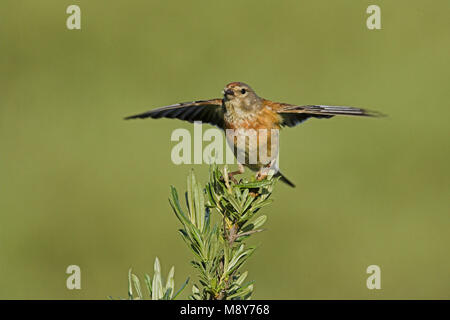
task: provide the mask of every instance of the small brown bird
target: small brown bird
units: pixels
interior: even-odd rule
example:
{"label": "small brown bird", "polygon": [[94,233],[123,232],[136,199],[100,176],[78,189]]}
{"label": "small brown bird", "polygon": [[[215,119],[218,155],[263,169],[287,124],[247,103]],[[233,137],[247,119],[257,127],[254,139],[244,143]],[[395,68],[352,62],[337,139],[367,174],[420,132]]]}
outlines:
{"label": "small brown bird", "polygon": [[[363,109],[343,106],[308,105],[302,106],[275,102],[259,97],[250,86],[241,82],[232,82],[227,85],[223,91],[223,98],[212,99],[181,103],[154,109],[147,112],[127,117],[124,119],[147,118],[175,118],[191,122],[199,121],[213,125],[227,132],[227,141],[231,146],[236,157],[241,153],[246,157],[244,163],[239,163],[239,170],[230,173],[230,177],[244,172],[244,165],[257,172],[257,178],[261,179],[268,175],[267,168],[275,171],[274,175],[292,187],[295,186],[279,170],[276,161],[278,153],[278,135],[274,136],[269,133],[266,139],[262,139],[258,134],[256,146],[246,140],[244,148],[238,144],[238,137],[248,137],[249,130],[259,131],[263,129],[271,133],[273,129],[278,130],[283,126],[293,127],[310,118],[330,118],[336,115],[365,116],[377,116],[381,114]],[[255,162],[248,161],[249,157],[253,151],[258,156]],[[263,159],[259,156],[261,148],[265,149],[268,156]],[[234,135],[228,135],[229,131],[234,132]]]}

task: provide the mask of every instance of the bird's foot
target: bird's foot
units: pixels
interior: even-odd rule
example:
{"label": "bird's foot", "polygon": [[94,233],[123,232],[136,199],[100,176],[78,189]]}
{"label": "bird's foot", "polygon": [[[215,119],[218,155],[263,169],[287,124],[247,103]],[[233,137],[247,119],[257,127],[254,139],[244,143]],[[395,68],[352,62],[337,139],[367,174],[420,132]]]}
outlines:
{"label": "bird's foot", "polygon": [[268,174],[266,173],[264,173],[260,171],[256,174],[256,180],[258,181],[265,180],[263,179],[267,178]]}
{"label": "bird's foot", "polygon": [[[229,172],[227,173],[225,169],[224,172],[228,177],[228,181],[229,180],[233,181],[233,183],[238,184],[239,183],[234,176],[238,174],[240,174],[244,173],[244,166],[240,165],[239,164],[239,169],[235,171]],[[225,180],[223,176],[219,178],[222,180]]]}
{"label": "bird's foot", "polygon": [[[232,181],[233,183],[237,184],[239,183],[235,177],[234,176],[239,174],[243,174],[245,170],[245,168],[241,165],[239,163],[239,168],[238,170],[227,173],[228,179]],[[221,177],[222,180],[225,180],[223,179],[225,178]]]}
{"label": "bird's foot", "polygon": [[238,184],[238,182],[236,178],[234,177],[235,173],[236,172],[232,172],[228,173],[228,176],[229,180],[233,181],[233,183]]}
{"label": "bird's foot", "polygon": [[273,166],[275,162],[275,159],[274,159],[259,170],[256,175],[256,180],[259,181],[266,179],[268,176],[273,174],[274,172]]}

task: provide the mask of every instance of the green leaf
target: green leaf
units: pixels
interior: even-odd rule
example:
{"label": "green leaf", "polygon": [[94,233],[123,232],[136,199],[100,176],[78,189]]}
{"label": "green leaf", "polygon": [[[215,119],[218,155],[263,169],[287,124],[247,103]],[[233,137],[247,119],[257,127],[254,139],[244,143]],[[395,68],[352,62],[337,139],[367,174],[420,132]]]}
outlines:
{"label": "green leaf", "polygon": [[229,263],[226,269],[228,273],[232,273],[233,271],[238,269],[253,252],[256,248],[250,248],[244,251],[243,250],[244,245],[242,244]]}
{"label": "green leaf", "polygon": [[260,216],[254,220],[252,224],[254,225],[253,229],[257,229],[261,227],[266,221],[267,220],[267,216],[266,215],[262,215]]}
{"label": "green leaf", "polygon": [[128,296],[130,300],[133,300],[133,296],[132,283],[132,270],[130,267],[128,274]]}
{"label": "green leaf", "polygon": [[254,205],[252,205],[251,210],[253,211],[257,211],[255,210],[260,209],[272,203],[274,201],[272,200],[267,200],[263,201]]}
{"label": "green leaf", "polygon": [[169,202],[175,214],[180,221],[184,226],[188,224],[190,222],[184,214],[182,209],[181,208],[178,198],[178,194],[176,189],[172,186],[171,187],[171,198],[169,198]]}
{"label": "green leaf", "polygon": [[[246,200],[242,206],[242,211],[245,212],[249,207],[254,200],[255,199],[251,196],[248,196],[248,194]],[[248,191],[248,189],[245,190]]]}
{"label": "green leaf", "polygon": [[188,277],[179,290],[173,295],[172,299],[174,299],[181,293],[188,283],[190,279],[189,277]]}
{"label": "green leaf", "polygon": [[197,228],[201,231],[203,228],[204,210],[205,209],[201,207],[201,203],[200,199],[201,195],[199,191],[199,187],[197,186],[195,182],[195,178],[194,177],[193,184],[193,193],[194,201],[193,206],[195,209],[195,224]]}
{"label": "green leaf", "polygon": [[172,288],[168,288],[165,292],[163,298],[162,296],[162,300],[171,300],[171,297],[170,296],[172,292]]}
{"label": "green leaf", "polygon": [[235,198],[231,197],[228,200],[229,202],[233,207],[236,211],[237,214],[240,214],[242,211],[242,209],[239,203]]}
{"label": "green leaf", "polygon": [[237,291],[236,293],[231,295],[226,298],[229,299],[231,299],[229,300],[236,298],[247,299],[246,295],[247,296],[251,295],[251,294],[253,291],[253,285],[251,285],[246,288],[242,290]]}
{"label": "green leaf", "polygon": [[[172,294],[174,290],[174,267],[173,265],[169,272],[166,283],[165,288],[166,293],[170,288]],[[172,297],[171,295],[170,298]]]}
{"label": "green leaf", "polygon": [[226,269],[225,270],[229,272],[241,257],[245,255],[245,252],[243,252],[244,248],[244,244],[242,244],[238,249],[234,255],[233,257],[228,264]]}
{"label": "green leaf", "polygon": [[138,296],[138,299],[143,299],[143,297],[141,289],[140,282],[137,276],[133,274],[132,273],[131,277]]}
{"label": "green leaf", "polygon": [[194,225],[195,223],[195,215],[194,210],[195,212],[193,197],[193,192],[192,190],[195,185],[195,177],[193,174],[193,170],[190,170],[189,174],[187,178],[187,200],[189,212],[190,220]]}
{"label": "green leaf", "polygon": [[198,287],[194,284],[192,287],[192,297],[196,300],[200,300],[201,298],[200,291]]}
{"label": "green leaf", "polygon": [[150,299],[152,295],[152,289],[151,278],[147,273],[146,275],[145,273],[144,278],[146,285],[149,295]]}
{"label": "green leaf", "polygon": [[153,290],[152,291],[152,300],[160,300],[163,296],[163,292],[161,274],[161,269],[159,261],[160,260],[156,257],[154,265],[154,274],[152,286]]}
{"label": "green leaf", "polygon": [[235,282],[236,284],[241,285],[246,278],[248,274],[248,273],[246,270],[245,272],[241,274],[237,280]]}
{"label": "green leaf", "polygon": [[199,202],[198,204],[199,208],[198,212],[200,224],[199,227],[199,229],[203,232],[205,231],[206,223],[206,212],[204,194],[203,189],[199,183],[197,186],[197,191],[199,195]]}

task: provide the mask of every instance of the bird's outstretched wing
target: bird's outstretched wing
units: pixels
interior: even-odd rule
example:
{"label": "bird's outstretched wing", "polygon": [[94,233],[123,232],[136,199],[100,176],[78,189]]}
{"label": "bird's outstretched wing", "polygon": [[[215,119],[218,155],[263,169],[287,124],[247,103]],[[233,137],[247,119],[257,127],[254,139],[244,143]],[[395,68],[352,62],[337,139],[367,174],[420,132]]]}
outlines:
{"label": "bird's outstretched wing", "polygon": [[140,118],[140,119],[149,118],[159,119],[160,118],[174,118],[191,122],[200,121],[214,125],[220,128],[223,128],[224,114],[222,103],[222,99],[212,99],[210,100],[205,100],[181,103],[158,108],[139,114],[126,117],[125,120]]}
{"label": "bird's outstretched wing", "polygon": [[358,116],[368,116],[366,117],[383,116],[380,113],[359,108],[340,106],[311,105],[299,106],[281,103],[271,103],[271,107],[281,116],[281,125],[292,127],[297,125],[310,118],[330,118],[337,115]]}

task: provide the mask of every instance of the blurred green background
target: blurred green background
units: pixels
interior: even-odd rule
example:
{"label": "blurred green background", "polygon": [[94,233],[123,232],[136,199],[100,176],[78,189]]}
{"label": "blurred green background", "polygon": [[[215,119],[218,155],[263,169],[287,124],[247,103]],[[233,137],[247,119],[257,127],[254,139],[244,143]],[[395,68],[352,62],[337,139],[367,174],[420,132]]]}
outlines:
{"label": "blurred green background", "polygon": [[[169,184],[173,184],[183,193],[188,170],[193,166],[200,179],[206,182],[208,165],[176,166],[170,162],[171,132],[180,126],[192,130],[191,124],[170,120],[122,121],[124,116],[176,102],[219,97],[226,82],[246,81],[264,98],[298,104],[325,104],[359,106],[381,111],[390,117],[377,119],[334,118],[330,120],[310,120],[300,126],[282,132],[281,165],[285,174],[298,185],[294,190],[280,183],[274,194],[275,203],[264,211],[269,217],[266,232],[254,236],[253,243],[261,245],[247,266],[250,279],[256,280],[254,299],[450,298],[449,162],[450,1],[257,1],[47,1],[3,0],[0,4],[0,217],[0,298],[87,299],[126,296],[128,267],[139,275],[152,271],[155,255],[161,259],[164,274],[172,264],[176,266],[176,287],[195,272],[189,265],[190,253],[176,231],[180,225],[168,206]],[[366,7],[372,3],[381,6],[382,31],[366,29]],[[82,290],[66,289],[66,267],[72,263],[81,266]],[[77,3],[82,11],[82,30],[66,30],[67,6]],[[373,263],[381,267],[381,290],[366,289],[366,268]]]}

